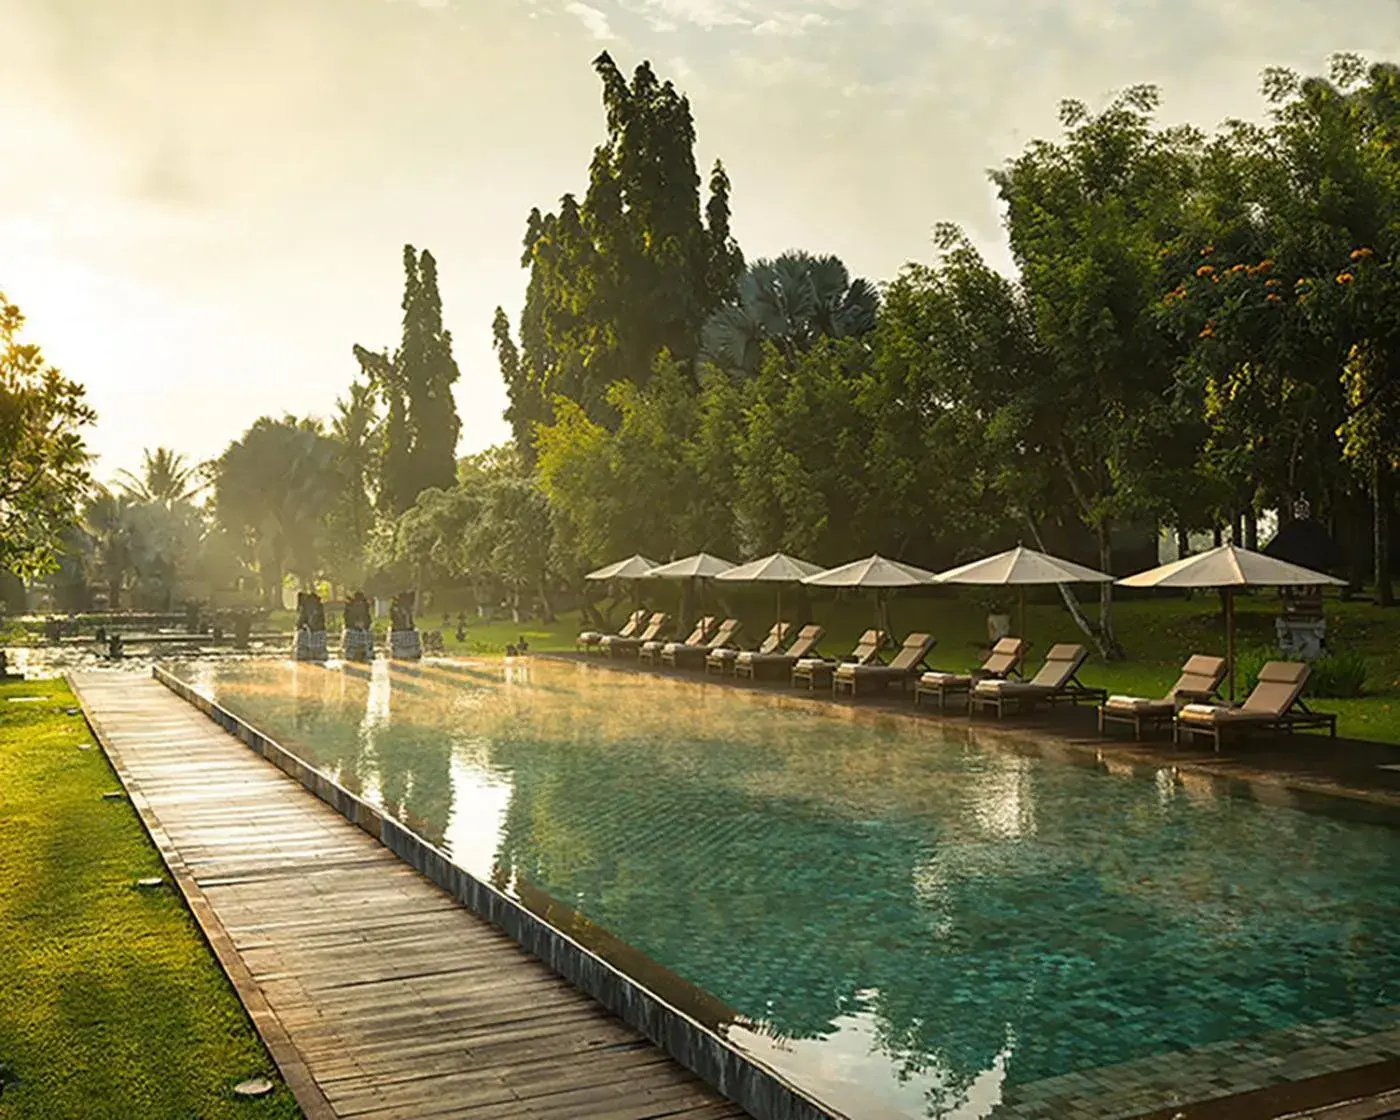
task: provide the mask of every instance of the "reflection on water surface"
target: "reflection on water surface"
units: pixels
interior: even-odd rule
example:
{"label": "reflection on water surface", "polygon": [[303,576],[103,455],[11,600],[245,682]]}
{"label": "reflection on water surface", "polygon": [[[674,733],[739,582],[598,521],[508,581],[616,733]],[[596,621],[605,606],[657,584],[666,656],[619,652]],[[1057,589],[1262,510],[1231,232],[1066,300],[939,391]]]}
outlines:
{"label": "reflection on water surface", "polygon": [[964,726],[863,713],[820,713],[802,702],[725,687],[545,662],[324,667],[270,662],[181,667],[181,675],[447,852],[466,869],[520,895],[543,891],[734,1010],[730,1035],[813,1092],[858,1116],[1015,1117],[1024,1097],[1049,1078],[1336,1018],[1354,1036],[1376,1030],[1376,1011],[1400,1001],[1400,831],[1221,795],[1209,781],[1171,773],[1095,768],[974,742]]}

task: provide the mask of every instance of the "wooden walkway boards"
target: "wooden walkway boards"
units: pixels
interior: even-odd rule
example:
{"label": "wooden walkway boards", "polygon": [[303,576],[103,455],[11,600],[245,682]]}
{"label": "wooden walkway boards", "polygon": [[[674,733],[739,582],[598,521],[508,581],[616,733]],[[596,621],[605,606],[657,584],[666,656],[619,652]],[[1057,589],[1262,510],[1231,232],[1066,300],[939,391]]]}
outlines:
{"label": "wooden walkway boards", "polygon": [[718,1120],[747,1115],[489,925],[474,916],[382,846],[152,679],[112,672],[75,675],[74,684],[173,873],[310,1120],[343,1117],[389,1120],[505,1117]]}

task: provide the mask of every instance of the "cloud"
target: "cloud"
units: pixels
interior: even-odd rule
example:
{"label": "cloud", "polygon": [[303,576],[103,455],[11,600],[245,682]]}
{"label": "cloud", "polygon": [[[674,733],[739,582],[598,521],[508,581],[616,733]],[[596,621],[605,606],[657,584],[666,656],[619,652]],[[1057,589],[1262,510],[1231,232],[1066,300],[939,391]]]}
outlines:
{"label": "cloud", "polygon": [[599,40],[611,40],[616,38],[605,13],[579,0],[572,0],[565,5],[564,10],[578,18],[593,37]]}

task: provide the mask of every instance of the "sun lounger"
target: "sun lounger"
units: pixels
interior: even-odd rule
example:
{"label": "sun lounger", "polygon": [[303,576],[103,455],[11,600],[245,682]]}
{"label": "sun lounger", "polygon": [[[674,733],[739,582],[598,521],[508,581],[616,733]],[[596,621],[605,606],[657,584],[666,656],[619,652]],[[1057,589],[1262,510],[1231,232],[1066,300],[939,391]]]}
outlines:
{"label": "sun lounger", "polygon": [[660,639],[643,642],[639,650],[639,661],[660,665],[662,650],[671,645],[702,646],[713,631],[717,621],[714,616],[706,616],[699,619],[691,633],[682,644]]}
{"label": "sun lounger", "polygon": [[817,647],[825,632],[823,627],[813,624],[802,627],[791,646],[784,653],[765,653],[754,651],[742,651],[734,661],[734,676],[754,680],[765,676],[788,679],[796,663],[801,659],[818,655]]}
{"label": "sun lounger", "polygon": [[916,633],[908,636],[897,654],[886,665],[848,663],[837,666],[831,680],[834,694],[849,691],[854,698],[861,689],[879,688],[884,689],[897,685],[901,692],[926,669],[925,659],[935,644],[935,638],[928,634]]}
{"label": "sun lounger", "polygon": [[[721,675],[734,673],[736,661],[743,651],[734,646],[717,643],[707,654],[705,667],[707,674],[714,673]],[[787,637],[790,628],[788,623],[780,621],[772,626],[763,641],[755,652],[761,655],[775,654]]]}
{"label": "sun lounger", "polygon": [[914,702],[919,705],[925,696],[936,697],[939,709],[944,710],[950,697],[961,696],[965,705],[968,695],[976,683],[985,679],[1007,679],[1017,677],[1026,651],[1026,642],[1021,638],[1005,637],[997,641],[981,666],[970,674],[936,671],[925,672],[915,685]]}
{"label": "sun lounger", "polygon": [[1099,732],[1103,733],[1108,723],[1130,724],[1134,730],[1134,737],[1140,739],[1144,730],[1171,723],[1182,706],[1188,703],[1207,703],[1212,700],[1225,676],[1226,664],[1223,658],[1194,655],[1184,664],[1179,679],[1162,698],[1152,699],[1121,695],[1110,696],[1099,708]]}
{"label": "sun lounger", "polygon": [[660,657],[663,664],[673,668],[703,667],[710,652],[719,647],[726,646],[735,640],[741,627],[740,619],[726,618],[701,643],[690,645],[679,643],[669,643],[662,648]]}
{"label": "sun lounger", "polygon": [[657,612],[651,616],[643,633],[629,637],[623,637],[616,635],[605,636],[600,643],[601,650],[611,658],[626,657],[636,657],[643,643],[656,640],[670,627],[671,619],[668,614]]}
{"label": "sun lounger", "polygon": [[793,666],[791,682],[793,687],[803,686],[814,692],[817,687],[830,687],[833,676],[838,666],[844,664],[868,665],[876,661],[888,637],[884,631],[873,629],[866,631],[851,654],[839,662],[822,658],[807,657],[797,660]]}
{"label": "sun lounger", "polygon": [[[615,636],[624,639],[631,638],[643,625],[647,617],[647,613],[644,609],[633,612]],[[609,636],[597,631],[583,631],[578,636],[576,643],[576,648],[588,652],[598,652],[604,637]]]}
{"label": "sun lounger", "polygon": [[1215,750],[1219,751],[1223,733],[1272,732],[1288,733],[1305,729],[1326,729],[1334,739],[1337,733],[1337,717],[1333,714],[1310,711],[1301,696],[1311,670],[1304,662],[1267,662],[1260,670],[1256,686],[1240,707],[1191,703],[1184,706],[1177,712],[1173,724],[1173,739],[1178,742],[1182,736],[1206,735],[1213,739]]}
{"label": "sun lounger", "polygon": [[969,695],[969,714],[978,709],[994,709],[999,719],[1004,717],[1008,709],[1028,710],[1040,703],[1053,704],[1057,703],[1102,702],[1107,699],[1107,691],[1097,688],[1088,688],[1078,681],[1077,674],[1087,658],[1087,652],[1082,645],[1062,644],[1051,647],[1041,671],[1029,681],[985,680],[976,683]]}

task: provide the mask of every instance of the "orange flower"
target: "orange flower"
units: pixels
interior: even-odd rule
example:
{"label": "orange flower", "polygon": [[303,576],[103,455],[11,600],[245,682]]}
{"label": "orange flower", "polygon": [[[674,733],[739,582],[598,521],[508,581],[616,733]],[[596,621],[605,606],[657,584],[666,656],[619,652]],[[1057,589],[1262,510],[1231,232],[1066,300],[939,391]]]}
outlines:
{"label": "orange flower", "polygon": [[1196,270],[1196,275],[1199,277],[1203,277],[1211,275],[1216,271],[1214,267],[1209,265],[1203,265]]}
{"label": "orange flower", "polygon": [[1295,284],[1295,288],[1300,289],[1307,287],[1310,282],[1307,278],[1299,278]]}
{"label": "orange flower", "polygon": [[1202,330],[1199,335],[1200,338],[1205,339],[1214,338],[1214,333],[1213,326],[1208,323]]}
{"label": "orange flower", "polygon": [[1282,297],[1275,293],[1270,293],[1267,297],[1268,302],[1277,304],[1283,302]]}
{"label": "orange flower", "polygon": [[1366,247],[1362,247],[1353,251],[1350,255],[1350,259],[1355,261],[1368,258],[1374,255],[1372,250]]}
{"label": "orange flower", "polygon": [[1271,279],[1266,282],[1266,288],[1275,288],[1280,286],[1281,282],[1276,279]]}
{"label": "orange flower", "polygon": [[1273,267],[1276,262],[1271,259],[1265,259],[1258,264],[1256,268],[1259,273],[1266,273]]}
{"label": "orange flower", "polygon": [[1353,283],[1355,278],[1353,274],[1349,272],[1343,272],[1336,277],[1336,279],[1339,284],[1346,285]]}

